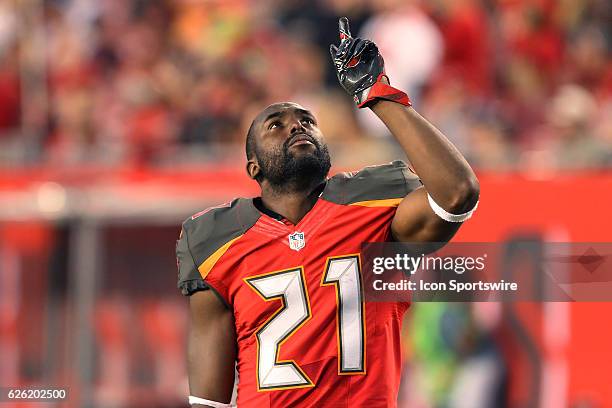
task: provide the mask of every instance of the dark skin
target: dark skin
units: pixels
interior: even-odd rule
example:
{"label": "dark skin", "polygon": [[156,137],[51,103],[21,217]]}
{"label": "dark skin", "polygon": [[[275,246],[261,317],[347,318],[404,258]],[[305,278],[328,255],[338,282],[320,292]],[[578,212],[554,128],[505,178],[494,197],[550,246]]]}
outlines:
{"label": "dark skin", "polygon": [[[407,195],[400,203],[391,224],[393,238],[403,242],[448,242],[462,224],[445,222],[432,211],[427,199],[428,192],[440,206],[450,213],[459,214],[471,210],[479,199],[479,183],[469,164],[444,135],[412,108],[388,101],[380,101],[371,108],[385,124],[400,144],[423,183],[422,187]],[[202,291],[190,296],[192,327],[190,336],[189,373],[191,394],[219,402],[230,401],[234,381],[235,333],[232,311],[225,308],[211,291]],[[254,122],[257,147],[263,151],[272,151],[285,143],[289,138],[313,138],[324,144],[324,139],[312,114],[301,106],[293,103],[273,104],[259,114]],[[313,180],[307,187],[298,189],[288,185],[281,189],[264,179],[260,183],[262,200],[265,206],[296,224],[310,211],[318,199],[317,188],[325,179]],[[317,145],[302,139],[288,147],[295,156],[313,154]],[[262,172],[257,157],[251,157],[247,164],[247,174],[254,179]]]}
{"label": "dark skin", "polygon": [[[232,394],[234,382],[234,363],[236,359],[236,339],[234,326],[233,313],[217,297],[211,290],[197,292],[190,297],[190,310],[191,322],[188,337],[188,366],[190,394],[199,397],[218,402],[229,401]],[[193,406],[205,407],[205,405],[195,404]]]}

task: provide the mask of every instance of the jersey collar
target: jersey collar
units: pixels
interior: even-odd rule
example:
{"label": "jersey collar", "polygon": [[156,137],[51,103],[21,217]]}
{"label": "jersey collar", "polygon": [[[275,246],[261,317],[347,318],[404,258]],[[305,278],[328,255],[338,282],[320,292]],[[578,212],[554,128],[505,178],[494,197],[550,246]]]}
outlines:
{"label": "jersey collar", "polygon": [[[261,197],[256,197],[252,199],[253,206],[260,212],[268,216],[273,219],[283,223],[287,225],[292,225],[291,221],[287,220],[284,216],[270,209],[265,206]],[[327,180],[318,186],[316,190],[319,198],[322,194],[327,184]],[[303,217],[305,218],[308,213]],[[313,210],[311,209],[309,212]]]}

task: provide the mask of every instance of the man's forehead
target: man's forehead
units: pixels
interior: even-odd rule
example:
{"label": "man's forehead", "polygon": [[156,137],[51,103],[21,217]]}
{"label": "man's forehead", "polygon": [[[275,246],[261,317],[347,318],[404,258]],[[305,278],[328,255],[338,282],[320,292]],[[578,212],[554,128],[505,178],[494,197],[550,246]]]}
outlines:
{"label": "man's forehead", "polygon": [[290,110],[299,110],[308,111],[307,109],[300,105],[296,103],[292,102],[282,102],[280,103],[275,103],[265,108],[257,117],[257,121],[260,122],[265,121],[267,117],[274,114],[283,113]]}

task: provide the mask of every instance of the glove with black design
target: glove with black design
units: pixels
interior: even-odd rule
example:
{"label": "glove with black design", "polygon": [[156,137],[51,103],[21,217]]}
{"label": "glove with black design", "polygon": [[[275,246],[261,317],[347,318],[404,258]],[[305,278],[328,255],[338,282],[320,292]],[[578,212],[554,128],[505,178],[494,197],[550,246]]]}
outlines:
{"label": "glove with black design", "polygon": [[411,107],[411,103],[406,93],[388,85],[388,78],[385,73],[384,66],[384,61],[375,43],[371,41],[359,38],[352,38],[349,28],[348,19],[342,16],[339,21],[340,46],[330,45],[330,51],[340,84],[352,97],[359,108],[369,107],[375,104],[377,100],[383,99],[393,101]]}

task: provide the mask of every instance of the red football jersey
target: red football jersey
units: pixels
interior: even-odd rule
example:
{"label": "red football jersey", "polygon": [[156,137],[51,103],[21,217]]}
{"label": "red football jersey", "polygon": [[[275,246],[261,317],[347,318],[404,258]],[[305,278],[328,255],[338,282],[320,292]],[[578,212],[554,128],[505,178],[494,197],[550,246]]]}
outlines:
{"label": "red football jersey", "polygon": [[389,240],[391,220],[401,199],[421,184],[401,161],[386,165],[369,167],[354,174],[340,174],[329,179],[316,204],[297,225],[259,211],[251,199],[239,199],[196,215],[186,221],[177,248],[179,263],[179,286],[186,295],[207,288],[213,289],[233,312],[238,344],[238,407],[394,407],[396,403],[401,373],[400,328],[408,303],[364,302],[360,252],[362,243]]}

